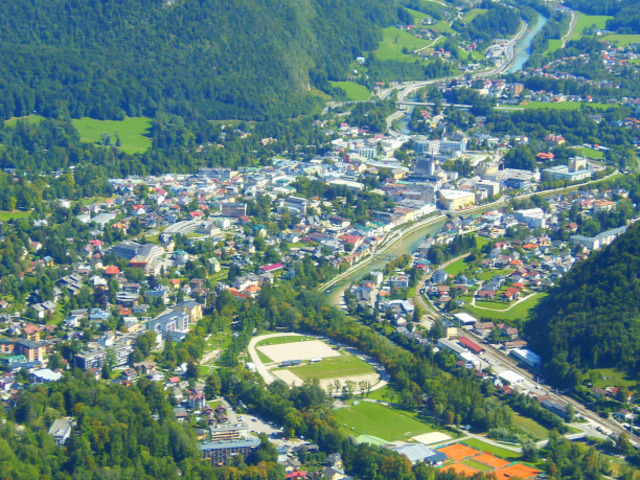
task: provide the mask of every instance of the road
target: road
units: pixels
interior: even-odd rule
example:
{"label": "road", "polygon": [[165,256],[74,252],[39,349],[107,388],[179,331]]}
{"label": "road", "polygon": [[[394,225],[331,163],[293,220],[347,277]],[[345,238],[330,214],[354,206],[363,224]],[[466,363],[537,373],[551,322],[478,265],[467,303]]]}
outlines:
{"label": "road", "polygon": [[571,38],[573,34],[577,21],[577,15],[575,11],[571,10],[571,20],[569,29],[566,35],[562,37],[562,48],[565,48],[566,44]]}
{"label": "road", "polygon": [[[383,99],[389,98],[394,91],[398,91],[397,101],[404,102],[409,95],[415,91],[426,86],[437,83],[444,83],[458,79],[465,78],[465,74],[451,76],[421,81],[417,81],[405,82],[395,86],[380,91],[378,96]],[[509,67],[514,59],[514,55],[515,45],[523,38],[526,33],[528,26],[527,22],[522,22],[520,29],[516,35],[507,43],[507,57],[504,62],[491,69],[480,71],[470,75],[473,78],[494,76],[501,73]]]}

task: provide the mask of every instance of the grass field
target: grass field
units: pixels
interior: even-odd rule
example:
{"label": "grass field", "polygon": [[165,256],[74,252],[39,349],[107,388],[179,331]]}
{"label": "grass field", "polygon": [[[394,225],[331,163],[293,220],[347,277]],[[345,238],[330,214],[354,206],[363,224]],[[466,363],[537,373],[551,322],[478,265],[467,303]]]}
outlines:
{"label": "grass field", "polygon": [[393,403],[400,400],[397,392],[395,392],[388,384],[383,387],[379,389],[372,391],[367,398],[374,399],[391,403]]}
{"label": "grass field", "polygon": [[460,463],[464,463],[463,464],[473,468],[482,472],[487,473],[494,471],[494,468],[493,468],[478,461],[471,459],[467,460],[465,460]]}
{"label": "grass field", "polygon": [[599,38],[602,40],[606,40],[610,42],[615,43],[621,47],[625,47],[632,44],[640,43],[640,34],[612,34]]}
{"label": "grass field", "polygon": [[461,273],[465,271],[468,267],[467,263],[465,263],[465,259],[463,258],[464,259],[460,259],[446,267],[444,270],[450,275],[455,277],[456,276]]}
{"label": "grass field", "polygon": [[552,53],[558,50],[562,47],[562,40],[560,39],[549,39],[548,43],[548,47],[545,53],[548,54]]}
{"label": "grass field", "polygon": [[151,126],[151,119],[147,117],[127,117],[123,120],[119,121],[113,120],[99,120],[83,117],[82,119],[73,119],[73,124],[78,131],[83,142],[90,143],[101,143],[103,134],[110,135],[112,145],[116,145],[116,134],[120,139],[121,144],[118,148],[127,153],[137,153],[142,152],[151,147],[152,139],[147,135]]}
{"label": "grass field", "polygon": [[478,235],[475,236],[476,240],[477,248],[479,249],[483,247],[485,245],[489,243],[490,243],[491,240],[489,238]]}
{"label": "grass field", "polygon": [[626,373],[612,368],[601,368],[592,370],[594,373],[592,378],[594,379],[593,383],[594,387],[600,388],[604,388],[612,386],[625,386],[632,390],[637,384],[637,382],[628,378]]}
{"label": "grass field", "polygon": [[5,120],[5,126],[10,126],[15,125],[18,121],[19,120],[25,120],[30,124],[39,124],[43,119],[44,121],[44,117],[37,115],[33,114],[31,115],[20,117],[13,117],[9,119]]}
{"label": "grass field", "polygon": [[579,155],[591,159],[596,160],[600,160],[604,158],[604,152],[585,147],[574,147],[575,152]]}
{"label": "grass field", "polygon": [[603,29],[606,27],[606,21],[613,17],[609,16],[589,15],[579,12],[577,12],[578,16],[576,24],[571,39],[576,39],[582,35],[585,29],[589,28],[595,25],[596,28]]}
{"label": "grass field", "polygon": [[326,358],[319,362],[295,367],[292,371],[297,376],[304,380],[315,378],[321,379],[342,377],[360,375],[375,373],[375,369],[370,365],[359,358],[345,352],[341,357]]}
{"label": "grass field", "polygon": [[282,336],[265,339],[257,343],[256,346],[257,347],[268,345],[276,345],[290,343],[315,340],[315,338],[313,337],[294,335],[290,335],[288,336]]}
{"label": "grass field", "polygon": [[611,104],[607,104],[584,102],[537,102],[529,102],[525,104],[521,104],[517,107],[528,109],[544,109],[559,110],[570,111],[579,110],[583,105],[598,109],[605,110],[609,108],[616,107],[616,105]]}
{"label": "grass field", "polygon": [[497,310],[505,310],[509,308],[509,303],[497,301],[477,300],[475,301],[476,306]]}
{"label": "grass field", "polygon": [[371,92],[364,86],[354,82],[344,81],[342,82],[331,82],[332,86],[342,89],[346,94],[349,100],[357,101],[361,101],[368,100],[371,96]]}
{"label": "grass field", "polygon": [[406,31],[400,30],[394,27],[388,27],[383,30],[383,38],[377,50],[373,51],[378,60],[391,60],[411,62],[415,62],[416,58],[402,52],[404,48],[410,52],[428,45],[432,42],[421,39],[415,37]]}
{"label": "grass field", "polygon": [[514,271],[514,268],[508,268],[504,269],[497,269],[485,270],[473,276],[477,279],[483,281],[491,280],[494,276],[499,275],[508,275]]}
{"label": "grass field", "polygon": [[493,320],[501,320],[512,321],[518,319],[524,319],[528,318],[530,310],[536,306],[547,294],[543,292],[540,292],[525,301],[518,304],[508,311],[494,311],[478,309],[466,303],[462,309],[479,318],[487,318]]}
{"label": "grass field", "polygon": [[473,19],[479,15],[486,13],[488,11],[485,9],[475,8],[470,10],[464,14],[461,21],[464,23],[470,23]]}
{"label": "grass field", "polygon": [[367,434],[379,437],[389,442],[404,440],[417,435],[434,431],[431,427],[420,422],[411,416],[378,404],[365,402],[346,408],[334,410],[333,415],[342,426],[355,435]]}
{"label": "grass field", "polygon": [[514,425],[520,428],[525,432],[533,435],[537,438],[541,440],[547,439],[549,434],[549,430],[535,421],[529,418],[521,416],[521,415],[514,413],[513,417],[513,421]]}
{"label": "grass field", "polygon": [[473,448],[486,452],[490,453],[499,457],[507,460],[511,459],[515,460],[520,458],[521,456],[519,453],[515,452],[489,444],[477,439],[474,438],[470,439],[465,439],[464,443]]}
{"label": "grass field", "polygon": [[10,220],[15,219],[28,218],[31,214],[31,212],[17,211],[18,210],[10,211],[1,211],[0,209],[0,221],[6,222]]}

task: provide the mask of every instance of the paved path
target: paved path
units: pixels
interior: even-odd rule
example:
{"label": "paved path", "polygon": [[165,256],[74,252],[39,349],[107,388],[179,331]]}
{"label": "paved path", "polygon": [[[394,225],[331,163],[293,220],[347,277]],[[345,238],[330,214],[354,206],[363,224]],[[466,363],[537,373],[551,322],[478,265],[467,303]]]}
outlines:
{"label": "paved path", "polygon": [[571,10],[571,20],[569,29],[566,35],[562,37],[562,48],[565,48],[566,44],[571,38],[573,34],[577,21],[577,17],[578,17],[575,11]]}

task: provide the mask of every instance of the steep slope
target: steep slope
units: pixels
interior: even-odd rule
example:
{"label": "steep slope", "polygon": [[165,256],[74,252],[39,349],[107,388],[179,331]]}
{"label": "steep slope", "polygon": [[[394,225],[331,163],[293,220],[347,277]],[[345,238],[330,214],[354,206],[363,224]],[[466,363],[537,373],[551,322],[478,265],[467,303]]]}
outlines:
{"label": "steep slope", "polygon": [[640,357],[640,222],[632,226],[611,245],[591,256],[585,261],[573,267],[535,312],[535,316],[527,326],[528,340],[544,355],[546,360],[567,361],[582,368],[609,367],[625,368],[638,371]]}
{"label": "steep slope", "polygon": [[70,112],[72,116],[91,116],[97,118],[117,118],[123,115],[152,114],[159,108],[185,116],[196,112],[210,118],[263,119],[269,115],[291,115],[308,108],[311,98],[307,93],[312,84],[342,75],[354,57],[374,48],[380,37],[378,25],[393,23],[395,12],[389,0],[127,0],[27,0],[0,4],[0,113],[5,118],[36,112],[48,115]]}

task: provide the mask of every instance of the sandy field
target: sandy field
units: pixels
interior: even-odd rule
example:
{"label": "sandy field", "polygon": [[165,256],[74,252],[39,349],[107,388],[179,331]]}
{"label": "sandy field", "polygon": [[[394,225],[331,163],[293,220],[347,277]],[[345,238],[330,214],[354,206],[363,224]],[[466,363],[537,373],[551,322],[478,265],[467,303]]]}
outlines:
{"label": "sandy field", "polygon": [[311,341],[297,342],[256,347],[255,348],[275,362],[280,363],[286,360],[310,360],[320,358],[338,357],[341,354],[336,350],[334,350],[328,345],[319,340],[313,340]]}
{"label": "sandy field", "polygon": [[291,386],[300,386],[304,383],[303,380],[298,377],[290,370],[275,370],[270,372],[281,380],[282,380],[286,383]]}
{"label": "sandy field", "polygon": [[431,433],[422,434],[411,438],[416,441],[427,445],[435,443],[444,442],[449,440],[452,438],[448,435],[440,432],[429,432]]}

